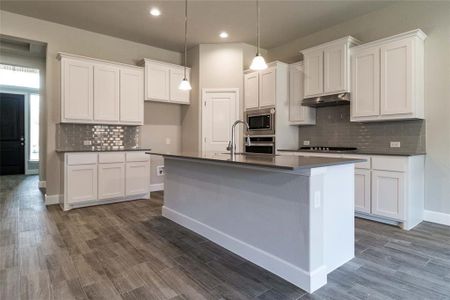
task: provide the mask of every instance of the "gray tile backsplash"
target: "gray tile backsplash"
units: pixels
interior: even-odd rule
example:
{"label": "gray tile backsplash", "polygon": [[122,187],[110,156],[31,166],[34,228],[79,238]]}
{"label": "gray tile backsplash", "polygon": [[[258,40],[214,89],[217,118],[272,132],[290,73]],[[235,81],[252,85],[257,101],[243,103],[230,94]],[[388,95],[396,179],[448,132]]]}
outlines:
{"label": "gray tile backsplash", "polygon": [[[57,134],[57,149],[64,149],[95,150],[120,150],[139,146],[140,134],[140,128],[136,126],[108,125],[71,124],[64,124],[62,123],[57,125],[56,136]],[[84,145],[84,141],[91,141],[91,145]]]}
{"label": "gray tile backsplash", "polygon": [[[425,120],[414,120],[360,123],[356,122],[350,122],[350,106],[334,106],[318,108],[316,114],[316,125],[308,126],[301,126],[299,130],[299,140],[302,147],[304,140],[309,140],[312,146],[345,146],[356,147],[360,150],[367,151],[403,153],[425,153],[426,149],[425,124]],[[398,141],[402,144],[400,148],[390,148],[390,141]]]}

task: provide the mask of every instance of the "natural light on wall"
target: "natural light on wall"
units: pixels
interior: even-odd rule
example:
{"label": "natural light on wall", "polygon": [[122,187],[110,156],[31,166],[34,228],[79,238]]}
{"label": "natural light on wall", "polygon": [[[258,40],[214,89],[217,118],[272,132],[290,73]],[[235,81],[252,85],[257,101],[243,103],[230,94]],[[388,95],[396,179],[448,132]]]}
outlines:
{"label": "natural light on wall", "polygon": [[0,64],[0,85],[13,86],[26,87],[30,88],[39,89],[40,85],[39,74],[39,70],[37,69],[28,68],[16,66],[6,65]]}

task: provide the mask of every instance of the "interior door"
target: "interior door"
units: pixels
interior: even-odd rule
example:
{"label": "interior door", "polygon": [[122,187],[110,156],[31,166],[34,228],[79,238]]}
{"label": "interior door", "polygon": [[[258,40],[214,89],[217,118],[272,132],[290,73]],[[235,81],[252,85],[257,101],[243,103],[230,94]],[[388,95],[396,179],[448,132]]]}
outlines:
{"label": "interior door", "polygon": [[24,125],[24,95],[16,94],[0,93],[0,175],[24,174],[24,162],[25,158],[24,153],[25,146]]}
{"label": "interior door", "polygon": [[[217,151],[226,152],[227,143],[231,140],[231,125],[238,119],[237,100],[236,92],[206,92],[203,101],[203,148],[204,151]],[[236,132],[236,145],[239,144],[239,134]],[[235,148],[239,149],[238,146]]]}

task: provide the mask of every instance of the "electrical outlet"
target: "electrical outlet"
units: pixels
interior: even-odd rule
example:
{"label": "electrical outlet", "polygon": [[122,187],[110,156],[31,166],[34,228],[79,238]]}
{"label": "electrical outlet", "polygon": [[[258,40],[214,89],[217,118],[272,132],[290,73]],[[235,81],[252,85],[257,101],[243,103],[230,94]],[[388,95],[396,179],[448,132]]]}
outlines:
{"label": "electrical outlet", "polygon": [[84,140],[83,143],[83,145],[88,146],[88,145],[92,145],[92,141],[88,140]]}
{"label": "electrical outlet", "polygon": [[164,167],[163,165],[161,166],[157,166],[157,176],[164,176]]}
{"label": "electrical outlet", "polygon": [[171,139],[170,138],[166,138],[165,141],[167,145],[170,145],[171,143]]}
{"label": "electrical outlet", "polygon": [[399,148],[401,147],[401,143],[398,141],[391,141],[390,143],[390,147],[393,148]]}
{"label": "electrical outlet", "polygon": [[304,146],[309,146],[310,145],[310,141],[308,140],[304,140],[303,143]]}

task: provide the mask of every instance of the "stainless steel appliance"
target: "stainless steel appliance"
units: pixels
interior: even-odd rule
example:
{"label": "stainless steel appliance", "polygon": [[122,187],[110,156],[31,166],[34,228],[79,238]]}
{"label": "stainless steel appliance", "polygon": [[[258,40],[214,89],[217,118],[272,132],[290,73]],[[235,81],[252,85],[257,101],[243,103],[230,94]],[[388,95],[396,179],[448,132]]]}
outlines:
{"label": "stainless steel appliance", "polygon": [[247,111],[245,114],[245,118],[249,126],[248,132],[250,136],[261,135],[275,135],[275,108],[270,108],[268,109],[262,109],[254,111]]}
{"label": "stainless steel appliance", "polygon": [[306,98],[302,100],[302,106],[315,107],[335,106],[342,105],[349,105],[350,103],[350,93],[346,92],[348,93],[343,93],[323,96],[317,97]]}
{"label": "stainless steel appliance", "polygon": [[275,137],[273,136],[249,136],[248,139],[244,139],[244,141],[248,140],[249,138],[250,143],[245,144],[245,153],[249,153],[268,154],[274,155],[275,153]]}

